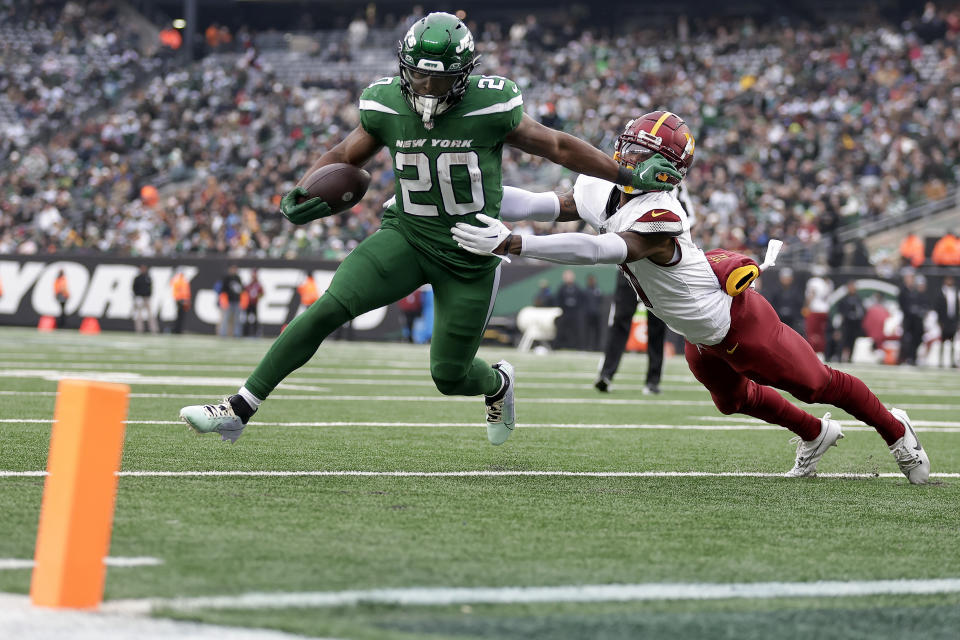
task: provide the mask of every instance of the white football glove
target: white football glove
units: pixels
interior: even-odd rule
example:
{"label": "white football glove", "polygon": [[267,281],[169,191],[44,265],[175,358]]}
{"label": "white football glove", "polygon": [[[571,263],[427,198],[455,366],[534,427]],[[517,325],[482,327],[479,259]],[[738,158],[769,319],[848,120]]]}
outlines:
{"label": "white football glove", "polygon": [[487,226],[473,226],[466,223],[457,223],[451,230],[451,234],[460,247],[467,251],[479,255],[491,255],[499,258],[510,263],[510,258],[505,255],[494,254],[494,250],[502,244],[507,237],[511,235],[511,231],[500,221],[484,214],[477,214],[476,219]]}
{"label": "white football glove", "polygon": [[764,271],[770,267],[775,266],[777,257],[783,245],[782,241],[778,239],[770,239],[768,243],[766,254],[763,263],[759,265],[760,271]]}

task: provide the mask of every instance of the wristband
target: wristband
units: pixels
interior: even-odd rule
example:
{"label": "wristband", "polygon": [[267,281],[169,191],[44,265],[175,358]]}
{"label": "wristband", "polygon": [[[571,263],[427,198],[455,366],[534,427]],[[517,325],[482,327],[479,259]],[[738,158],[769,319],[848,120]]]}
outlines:
{"label": "wristband", "polygon": [[619,167],[618,174],[616,180],[616,184],[623,186],[631,186],[634,176],[633,172],[629,169],[621,165]]}

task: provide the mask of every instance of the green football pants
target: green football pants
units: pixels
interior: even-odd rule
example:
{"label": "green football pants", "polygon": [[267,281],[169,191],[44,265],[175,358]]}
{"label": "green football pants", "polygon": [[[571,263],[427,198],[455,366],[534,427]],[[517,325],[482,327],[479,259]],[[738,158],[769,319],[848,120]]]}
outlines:
{"label": "green football pants", "polygon": [[434,325],[430,353],[430,372],[437,389],[444,395],[492,395],[500,388],[501,378],[487,363],[475,356],[492,309],[499,283],[500,267],[478,277],[464,278],[429,259],[410,245],[397,230],[383,228],[362,242],[339,266],[327,291],[305,311],[294,319],[272,345],[244,385],[260,399],[265,399],[282,380],[309,360],[329,334],[348,321],[362,314],[400,300],[428,282],[432,286],[434,297]]}

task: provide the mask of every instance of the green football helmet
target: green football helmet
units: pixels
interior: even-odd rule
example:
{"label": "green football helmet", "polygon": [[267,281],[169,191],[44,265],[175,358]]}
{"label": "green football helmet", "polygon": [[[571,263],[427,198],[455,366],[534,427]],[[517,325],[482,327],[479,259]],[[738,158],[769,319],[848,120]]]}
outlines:
{"label": "green football helmet", "polygon": [[398,52],[400,67],[401,90],[410,107],[421,116],[426,127],[433,128],[433,118],[454,106],[466,92],[469,75],[481,57],[475,53],[475,46],[472,34],[465,24],[455,16],[447,13],[434,12],[414,23],[399,43]]}

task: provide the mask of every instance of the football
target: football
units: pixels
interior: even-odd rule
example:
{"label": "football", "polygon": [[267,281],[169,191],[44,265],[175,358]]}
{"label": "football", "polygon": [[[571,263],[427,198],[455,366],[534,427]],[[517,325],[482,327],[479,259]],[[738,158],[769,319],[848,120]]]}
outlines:
{"label": "football", "polygon": [[309,196],[301,200],[318,197],[327,203],[335,213],[345,211],[359,202],[366,192],[372,176],[366,171],[346,163],[334,163],[320,168],[310,174],[302,186],[308,192]]}

